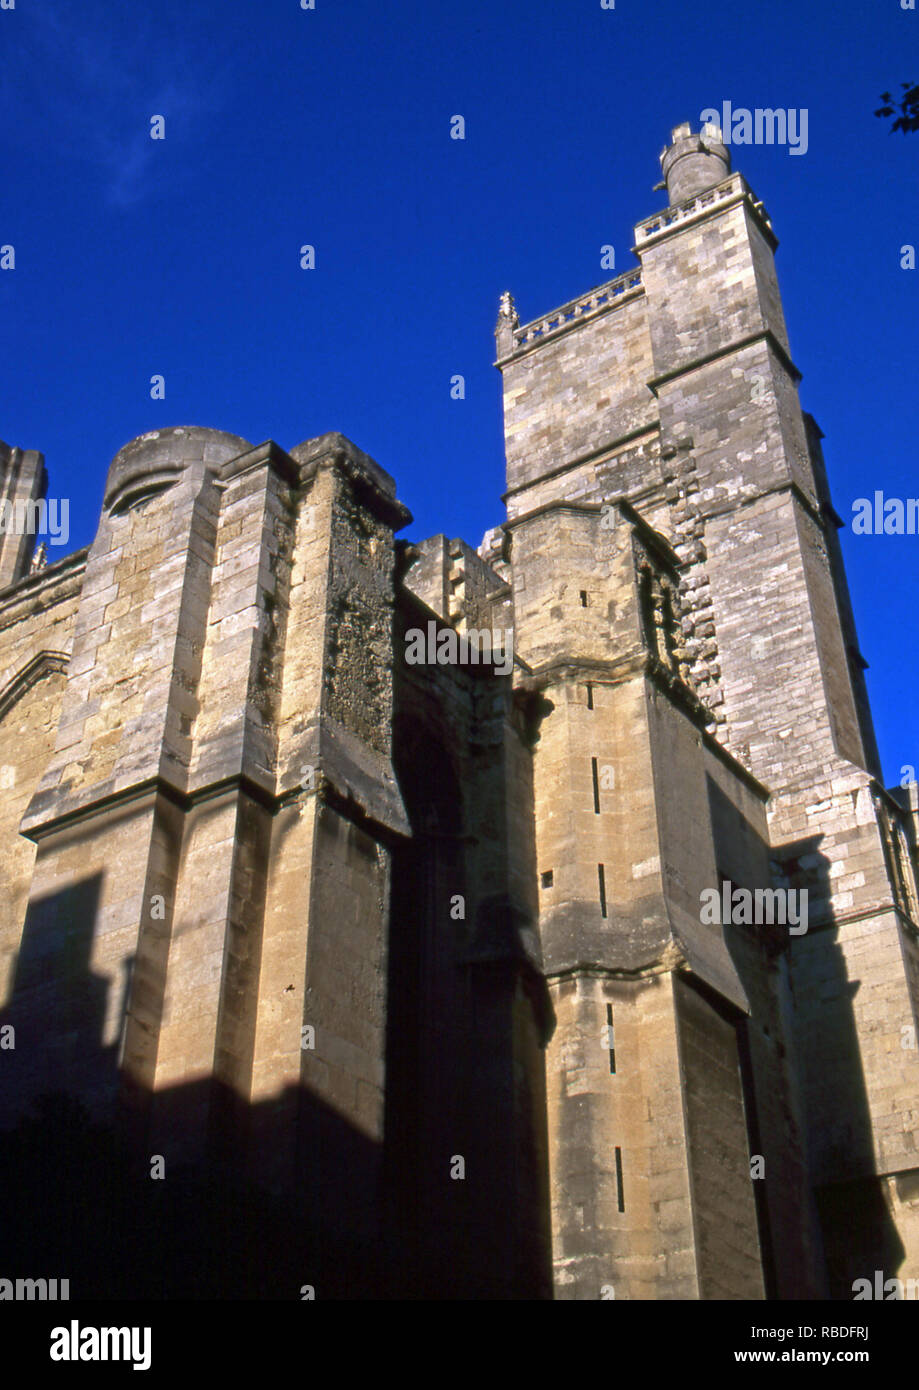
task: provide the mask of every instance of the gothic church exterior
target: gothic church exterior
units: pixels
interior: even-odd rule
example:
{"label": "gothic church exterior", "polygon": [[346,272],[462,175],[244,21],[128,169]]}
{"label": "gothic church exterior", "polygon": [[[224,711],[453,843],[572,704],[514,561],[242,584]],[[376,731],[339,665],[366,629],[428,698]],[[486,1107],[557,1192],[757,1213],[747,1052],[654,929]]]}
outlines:
{"label": "gothic church exterior", "polygon": [[[0,536],[0,1027],[0,1112],[13,1136],[36,1103],[66,1154],[88,1134],[110,1136],[81,1193],[87,1202],[172,1202],[137,1219],[159,1250],[160,1297],[181,1291],[182,1222],[203,1221],[212,1246],[196,1231],[197,1292],[329,1297],[664,1299],[851,1298],[855,1278],[919,1276],[919,949],[915,865],[917,789],[884,789],[816,422],[801,410],[774,264],[777,241],[765,210],[714,135],[678,127],[661,158],[669,206],[635,227],[636,268],[524,326],[505,294],[495,329],[506,430],[507,517],[478,548],[438,535],[416,544],[395,538],[410,519],[390,476],[340,433],[285,449],[202,428],[161,429],[129,442],[112,461],[93,545],[50,566],[34,565],[30,535]],[[100,1271],[72,1242],[56,1248],[73,1297],[141,1291],[137,1249]],[[734,890],[808,903],[806,925],[706,920],[704,895]],[[514,660],[407,660],[413,637],[505,633]],[[35,502],[47,488],[42,455],[1,445],[0,488],[11,504]],[[24,1158],[3,1195],[15,1207],[31,1181]],[[269,1211],[257,1240],[240,1233],[248,1206]],[[108,1243],[129,1240],[113,1216]]]}

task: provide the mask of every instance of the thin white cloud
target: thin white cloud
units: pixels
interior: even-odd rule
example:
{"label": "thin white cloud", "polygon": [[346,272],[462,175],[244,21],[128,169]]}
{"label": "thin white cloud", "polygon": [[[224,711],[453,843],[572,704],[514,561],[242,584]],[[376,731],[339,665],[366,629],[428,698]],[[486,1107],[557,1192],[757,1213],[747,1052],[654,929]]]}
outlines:
{"label": "thin white cloud", "polygon": [[[108,202],[127,207],[189,176],[194,167],[181,157],[191,141],[204,142],[230,82],[226,55],[191,34],[167,34],[160,20],[127,7],[121,13],[114,7],[45,4],[14,12],[22,18],[15,32],[7,32],[0,81],[8,138],[41,154],[84,161],[98,172]],[[166,117],[166,140],[161,142],[150,139],[150,120],[155,114]]]}

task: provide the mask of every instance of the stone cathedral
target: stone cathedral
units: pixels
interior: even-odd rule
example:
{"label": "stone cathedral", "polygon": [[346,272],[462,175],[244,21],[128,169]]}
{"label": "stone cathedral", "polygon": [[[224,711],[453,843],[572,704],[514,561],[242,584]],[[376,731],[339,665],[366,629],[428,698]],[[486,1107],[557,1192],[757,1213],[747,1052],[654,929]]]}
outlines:
{"label": "stone cathedral", "polygon": [[[801,408],[774,264],[777,240],[766,211],[713,131],[679,126],[661,157],[668,206],[635,226],[636,268],[524,325],[505,293],[495,329],[506,432],[506,519],[477,548],[439,534],[415,544],[395,537],[411,520],[388,473],[340,433],[325,434],[288,449],[203,428],[162,428],[127,443],[110,464],[97,536],[87,549],[43,565],[26,527],[0,536],[0,964],[0,1175],[5,1273],[67,1277],[80,1296],[485,1299],[850,1299],[855,1278],[919,1276],[917,787],[884,789],[817,425]],[[806,930],[768,920],[706,920],[704,894],[742,889],[762,903],[807,896]],[[1,496],[24,513],[46,494],[42,455],[0,445]],[[483,632],[504,634],[514,659],[407,660],[417,632],[469,658]]]}

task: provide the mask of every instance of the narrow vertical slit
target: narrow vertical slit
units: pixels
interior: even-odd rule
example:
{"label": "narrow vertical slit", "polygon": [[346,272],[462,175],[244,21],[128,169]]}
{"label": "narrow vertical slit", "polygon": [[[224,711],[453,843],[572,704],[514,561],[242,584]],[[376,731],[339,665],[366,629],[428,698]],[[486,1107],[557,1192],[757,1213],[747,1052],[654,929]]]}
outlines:
{"label": "narrow vertical slit", "polygon": [[587,695],[587,708],[591,710],[594,708],[593,699],[593,687],[591,683],[587,683],[586,687]]}
{"label": "narrow vertical slit", "polygon": [[606,890],[605,881],[605,874],[603,864],[598,864],[598,876],[601,916],[605,919],[607,916]]}
{"label": "narrow vertical slit", "polygon": [[621,1147],[615,1147],[615,1153],[616,1169],[618,1204],[618,1209],[621,1213],[625,1211],[624,1198],[623,1177],[621,1151]]}
{"label": "narrow vertical slit", "polygon": [[609,1054],[610,1074],[616,1074],[613,1022],[613,1010],[611,1004],[607,1004],[606,1008],[607,1016],[607,1034],[609,1046]]}
{"label": "narrow vertical slit", "polygon": [[599,784],[598,773],[598,765],[596,757],[592,757],[591,761],[592,769],[593,796],[594,802],[594,813],[600,814]]}

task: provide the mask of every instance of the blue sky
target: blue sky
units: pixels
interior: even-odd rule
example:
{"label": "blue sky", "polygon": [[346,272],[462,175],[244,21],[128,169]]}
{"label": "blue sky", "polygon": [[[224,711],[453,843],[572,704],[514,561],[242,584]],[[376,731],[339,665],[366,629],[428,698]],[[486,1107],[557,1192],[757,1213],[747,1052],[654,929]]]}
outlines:
{"label": "blue sky", "polygon": [[[899,246],[919,243],[919,134],[904,137],[873,116],[880,92],[919,78],[919,16],[892,0],[822,5],[625,0],[604,11],[599,0],[435,0],[317,0],[311,12],[294,0],[144,6],[21,0],[0,15],[3,170],[0,243],[16,246],[16,270],[1,273],[0,438],[45,453],[53,496],[71,497],[71,549],[92,540],[110,456],[127,440],[158,425],[203,424],[286,446],[338,428],[392,472],[416,519],[407,536],[443,531],[477,542],[502,517],[503,459],[499,384],[492,333],[500,291],[511,288],[523,322],[610,278],[600,266],[600,246],[614,245],[617,271],[631,266],[632,225],[662,205],[657,157],[673,125],[720,104],[809,109],[808,153],[795,158],[783,146],[734,148],[734,163],[765,203],[780,241],[778,267],[793,355],[804,374],[800,399],[821,425],[836,509],[848,520],[858,495],[917,496],[919,347],[916,333],[919,272],[900,269]],[[842,536],[887,782],[919,759],[919,702],[915,689],[917,537],[861,536]],[[299,247],[316,246],[316,270],[299,269]],[[166,140],[149,140],[152,115],[166,116]],[[466,140],[449,139],[450,116],[464,115]],[[466,400],[450,400],[450,377],[465,376]],[[150,400],[150,377],[165,376],[165,400]]]}

